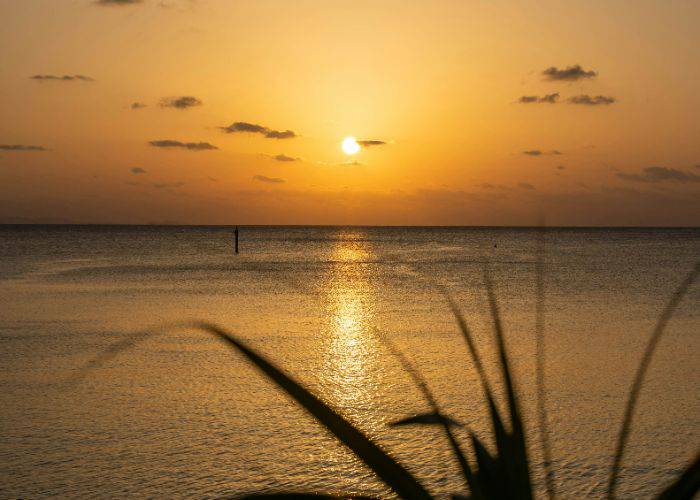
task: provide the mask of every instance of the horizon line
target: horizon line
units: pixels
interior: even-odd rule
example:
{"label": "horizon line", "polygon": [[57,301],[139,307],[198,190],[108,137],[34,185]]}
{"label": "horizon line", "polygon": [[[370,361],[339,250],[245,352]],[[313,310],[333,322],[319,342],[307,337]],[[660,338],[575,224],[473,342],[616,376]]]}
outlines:
{"label": "horizon line", "polygon": [[22,226],[26,227],[39,226],[49,226],[64,227],[68,226],[79,227],[200,227],[223,228],[246,227],[251,228],[284,227],[297,228],[304,227],[327,228],[344,227],[367,228],[429,228],[484,229],[700,229],[700,226],[616,225],[492,225],[461,225],[445,224],[431,225],[409,224],[324,224],[196,224],[174,223],[86,223],[60,222],[56,223],[48,222],[44,223],[32,222],[17,222],[15,223],[0,223],[0,227]]}

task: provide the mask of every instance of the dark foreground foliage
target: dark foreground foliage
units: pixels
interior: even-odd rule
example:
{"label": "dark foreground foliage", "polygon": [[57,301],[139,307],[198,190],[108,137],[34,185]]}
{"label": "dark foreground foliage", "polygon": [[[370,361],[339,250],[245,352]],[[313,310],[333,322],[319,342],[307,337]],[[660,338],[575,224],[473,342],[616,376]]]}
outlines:
{"label": "dark foreground foliage", "polygon": [[[410,375],[431,408],[430,413],[409,417],[391,425],[439,425],[445,433],[464,480],[464,491],[453,494],[453,498],[486,499],[530,499],[534,497],[532,469],[528,457],[525,432],[516,389],[513,380],[497,300],[487,268],[484,277],[499,362],[501,383],[505,389],[504,415],[499,411],[476,344],[466,321],[456,303],[445,293],[469,353],[469,360],[477,372],[490,417],[495,454],[490,453],[484,443],[468,430],[471,453],[465,452],[451,429],[461,425],[442,412],[424,380],[407,359],[386,340],[387,345]],[[390,488],[400,497],[410,499],[424,499],[433,498],[414,476],[379,445],[283,370],[252,349],[227,330],[209,323],[195,322],[177,326],[202,331],[214,336],[242,355],[310,414],[352,452]],[[626,443],[630,433],[638,396],[654,351],[674,311],[700,273],[699,262],[678,288],[661,314],[646,348],[631,387],[611,467],[606,498],[614,499]],[[537,375],[540,442],[543,450],[546,492],[549,498],[556,498],[546,427],[543,368],[544,354],[544,296],[542,259],[540,255],[537,271]],[[693,499],[700,488],[700,453],[682,474],[656,497],[665,500]],[[116,344],[81,370],[79,377],[155,333],[143,332]],[[275,494],[253,494],[243,498],[370,498],[361,496],[294,492],[282,492]]]}

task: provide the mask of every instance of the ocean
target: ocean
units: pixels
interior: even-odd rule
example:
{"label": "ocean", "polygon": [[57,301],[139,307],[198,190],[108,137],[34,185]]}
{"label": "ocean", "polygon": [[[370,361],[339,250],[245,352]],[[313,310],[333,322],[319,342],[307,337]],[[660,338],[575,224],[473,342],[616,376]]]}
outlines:
{"label": "ocean", "polygon": [[[447,413],[464,426],[455,431],[466,447],[470,430],[491,444],[488,417],[475,371],[442,290],[454,297],[474,333],[491,380],[498,374],[484,284],[485,268],[492,275],[529,434],[530,458],[540,492],[542,475],[535,411],[535,288],[538,230],[523,228],[381,227],[240,227],[240,254],[233,254],[233,227],[123,226],[0,226],[0,423],[0,497],[222,497],[254,492],[293,491],[351,492],[391,497],[392,493],[346,449],[239,355],[204,333],[169,326],[181,321],[204,320],[223,326],[290,373],[387,449],[433,492],[443,497],[462,491],[457,466],[438,426],[390,426],[391,422],[429,410],[425,400],[387,347],[386,339],[414,363]],[[547,409],[557,487],[564,498],[600,498],[604,493],[615,442],[631,381],[660,312],[700,256],[700,229],[623,229],[549,228],[545,235],[546,379]],[[659,345],[643,387],[622,471],[619,494],[623,498],[649,498],[662,489],[696,454],[700,440],[700,285],[695,284],[681,303]],[[166,331],[106,361],[77,382],[74,377],[80,368],[132,333],[165,326]]]}

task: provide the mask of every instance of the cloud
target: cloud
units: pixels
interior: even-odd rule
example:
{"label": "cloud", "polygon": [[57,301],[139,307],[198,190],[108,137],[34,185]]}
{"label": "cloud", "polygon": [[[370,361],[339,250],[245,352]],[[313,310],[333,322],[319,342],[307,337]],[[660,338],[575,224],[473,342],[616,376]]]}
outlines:
{"label": "cloud", "polygon": [[251,133],[260,134],[267,138],[282,139],[294,138],[298,136],[293,131],[289,130],[281,131],[269,129],[270,128],[264,126],[247,122],[235,122],[226,127],[220,127],[225,133]]}
{"label": "cloud", "polygon": [[556,93],[548,94],[540,97],[535,95],[531,96],[521,96],[518,102],[523,104],[534,103],[541,103],[556,104],[560,96],[560,95],[557,91]]}
{"label": "cloud", "polygon": [[532,156],[537,157],[535,156],[550,155],[562,155],[561,151],[556,150],[552,150],[548,152],[545,152],[541,150],[535,149],[536,150],[531,150],[523,151],[524,156],[525,155]]}
{"label": "cloud", "polygon": [[537,96],[521,96],[518,102],[523,103],[535,103],[539,101],[539,97]]}
{"label": "cloud", "polygon": [[246,122],[235,122],[227,127],[222,127],[222,129],[228,133],[244,132],[265,134],[268,130],[266,127],[259,125]]}
{"label": "cloud", "polygon": [[668,182],[691,183],[700,182],[700,175],[671,168],[654,166],[645,168],[639,173],[631,173],[617,172],[617,177],[627,181],[652,183],[661,182]]}
{"label": "cloud", "polygon": [[269,177],[262,175],[255,175],[254,177],[253,175],[253,180],[266,183],[274,183],[276,184],[281,183],[285,183],[285,180],[280,178]]}
{"label": "cloud", "polygon": [[203,104],[202,101],[193,96],[182,96],[180,97],[174,97],[162,98],[159,105],[162,107],[167,107],[179,109],[186,109],[191,107],[200,106]]}
{"label": "cloud", "polygon": [[143,2],[143,0],[96,0],[94,4],[105,6],[123,6],[139,4]]}
{"label": "cloud", "polygon": [[617,101],[615,98],[610,96],[605,96],[601,95],[595,96],[591,96],[587,94],[583,94],[575,96],[569,98],[568,102],[572,104],[595,106],[596,105],[609,105]]}
{"label": "cloud", "polygon": [[555,168],[558,170],[564,170],[567,168],[563,165],[560,165]]}
{"label": "cloud", "polygon": [[140,167],[135,167],[130,169],[131,172],[136,175],[141,174],[146,174],[147,172],[146,170]]}
{"label": "cloud", "polygon": [[361,146],[366,148],[368,147],[385,145],[386,143],[385,141],[377,140],[357,140],[357,143]]}
{"label": "cloud", "polygon": [[134,110],[143,109],[143,108],[147,107],[147,105],[143,103],[137,102],[135,102],[130,105],[130,109]]}
{"label": "cloud", "polygon": [[0,150],[7,151],[47,151],[46,147],[41,146],[29,145],[14,145],[0,144]]}
{"label": "cloud", "polygon": [[545,95],[544,96],[540,98],[539,102],[546,103],[556,103],[559,97],[560,96],[558,92],[553,93]]}
{"label": "cloud", "polygon": [[65,75],[61,76],[45,74],[39,74],[28,77],[33,80],[41,82],[46,81],[76,81],[91,82],[96,81],[92,78],[84,75]]}
{"label": "cloud", "polygon": [[536,189],[532,184],[524,182],[520,182],[519,184],[518,182],[518,187],[522,189],[529,190],[534,190]]}
{"label": "cloud", "polygon": [[217,150],[217,147],[207,142],[201,142],[197,143],[193,142],[184,142],[173,140],[156,140],[148,142],[151,146],[161,148],[181,148],[194,151],[213,150]]}
{"label": "cloud", "polygon": [[591,79],[597,77],[597,72],[593,71],[585,71],[579,64],[571,66],[564,69],[560,69],[553,66],[547,69],[542,72],[546,80],[555,81],[575,81],[583,79]]}
{"label": "cloud", "polygon": [[278,154],[278,155],[271,157],[275,160],[281,162],[295,162],[301,160],[299,159],[301,158],[288,156],[284,154]]}
{"label": "cloud", "polygon": [[265,133],[265,137],[269,138],[282,139],[293,138],[297,136],[292,130],[280,131],[274,130],[270,130]]}

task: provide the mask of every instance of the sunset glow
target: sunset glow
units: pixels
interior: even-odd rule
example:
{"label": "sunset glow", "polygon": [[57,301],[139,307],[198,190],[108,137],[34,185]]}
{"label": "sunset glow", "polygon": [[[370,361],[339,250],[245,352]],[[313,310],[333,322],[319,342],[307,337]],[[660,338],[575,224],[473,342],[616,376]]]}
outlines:
{"label": "sunset glow", "polygon": [[0,221],[107,223],[266,224],[511,225],[533,224],[542,213],[553,225],[700,225],[700,146],[698,124],[700,66],[699,1],[642,2],[499,0],[493,3],[452,0],[405,2],[281,2],[242,0],[74,0],[55,10],[56,0],[0,1],[2,67],[0,71],[0,181],[10,188],[0,200]]}

